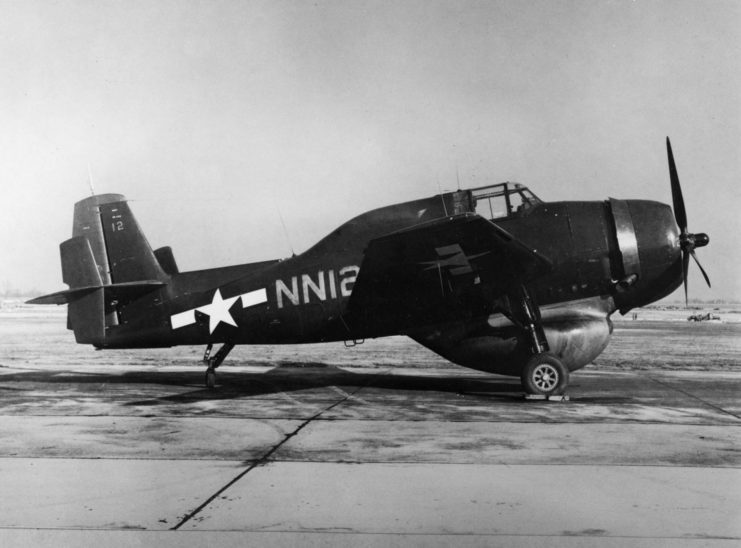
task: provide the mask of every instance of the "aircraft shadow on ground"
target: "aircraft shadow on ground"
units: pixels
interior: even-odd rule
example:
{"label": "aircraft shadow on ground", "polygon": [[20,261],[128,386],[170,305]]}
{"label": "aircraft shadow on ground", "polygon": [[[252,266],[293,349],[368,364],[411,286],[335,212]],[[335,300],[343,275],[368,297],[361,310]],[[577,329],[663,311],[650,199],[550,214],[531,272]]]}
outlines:
{"label": "aircraft shadow on ground", "polygon": [[175,394],[171,394],[144,400],[132,401],[125,404],[132,406],[180,403],[268,396],[281,393],[313,390],[335,386],[351,394],[360,388],[415,392],[433,392],[501,399],[521,399],[522,389],[518,379],[498,376],[484,377],[414,375],[406,371],[403,375],[386,373],[372,370],[368,372],[348,371],[335,366],[315,364],[309,367],[279,365],[265,372],[231,371],[226,367],[218,371],[216,389],[205,389],[203,370],[187,371],[131,371],[122,374],[118,372],[109,374],[98,372],[32,370],[3,375],[0,379],[4,385],[0,390],[17,390],[8,384],[12,382],[81,385],[156,385],[197,389]]}
{"label": "aircraft shadow on ground", "polygon": [[[234,372],[223,370],[218,372],[218,383],[215,389],[200,388],[194,391],[169,395],[145,401],[132,402],[127,405],[135,405],[167,403],[189,403],[200,401],[257,397],[289,392],[309,391],[329,387],[340,387],[349,393],[364,388],[398,391],[438,392],[452,394],[475,394],[484,397],[515,397],[521,395],[521,388],[517,380],[508,381],[500,377],[485,379],[451,376],[433,377],[426,375],[396,375],[378,372],[367,372],[347,371],[334,366],[316,367],[284,367],[278,366],[264,373]],[[190,374],[194,384],[203,384],[203,373]]]}

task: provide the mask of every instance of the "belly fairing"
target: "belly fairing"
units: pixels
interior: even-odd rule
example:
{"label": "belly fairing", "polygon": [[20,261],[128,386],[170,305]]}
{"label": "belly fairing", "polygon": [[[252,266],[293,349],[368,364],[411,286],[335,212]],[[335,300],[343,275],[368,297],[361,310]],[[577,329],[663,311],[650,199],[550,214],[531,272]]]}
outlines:
{"label": "belly fairing", "polygon": [[[414,339],[452,362],[465,367],[504,375],[519,376],[522,368],[532,353],[529,339],[524,330],[514,325],[506,318],[500,315],[491,316],[485,326],[453,326],[413,335]],[[589,311],[577,314],[572,308],[544,311],[543,326],[551,353],[555,355],[572,371],[582,368],[593,361],[607,346],[613,326],[606,312],[599,313],[591,306]]]}

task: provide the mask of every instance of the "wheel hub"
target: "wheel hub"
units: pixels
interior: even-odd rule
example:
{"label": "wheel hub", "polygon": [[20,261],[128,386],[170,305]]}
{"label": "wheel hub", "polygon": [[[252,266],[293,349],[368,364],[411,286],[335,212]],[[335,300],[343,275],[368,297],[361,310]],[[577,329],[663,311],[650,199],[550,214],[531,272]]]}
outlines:
{"label": "wheel hub", "polygon": [[533,377],[534,383],[540,390],[547,391],[552,390],[558,383],[558,373],[555,368],[548,364],[542,364],[537,366],[533,372]]}

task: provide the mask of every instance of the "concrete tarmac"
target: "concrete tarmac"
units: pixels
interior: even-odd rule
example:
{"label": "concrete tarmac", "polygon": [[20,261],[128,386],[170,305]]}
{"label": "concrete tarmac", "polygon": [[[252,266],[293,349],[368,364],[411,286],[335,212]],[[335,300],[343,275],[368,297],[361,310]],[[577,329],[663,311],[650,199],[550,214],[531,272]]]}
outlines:
{"label": "concrete tarmac", "polygon": [[0,546],[204,546],[316,546],[339,545],[382,546],[741,546],[741,372],[583,370],[572,375],[568,403],[524,401],[518,381],[457,368],[441,369],[222,366],[216,390],[205,390],[201,368],[141,366],[79,367],[18,364],[0,369]]}

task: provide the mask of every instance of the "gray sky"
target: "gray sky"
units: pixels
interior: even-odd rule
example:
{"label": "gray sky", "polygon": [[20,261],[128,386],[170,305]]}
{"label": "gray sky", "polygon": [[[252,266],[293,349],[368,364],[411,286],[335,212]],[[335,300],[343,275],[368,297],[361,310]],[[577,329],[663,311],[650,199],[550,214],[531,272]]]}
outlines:
{"label": "gray sky", "polygon": [[290,255],[277,210],[282,211],[294,250],[301,252],[334,227],[365,210],[454,188],[458,169],[462,187],[512,180],[525,183],[544,200],[640,198],[671,202],[664,137],[671,136],[692,231],[709,233],[712,243],[698,253],[715,286],[709,291],[695,268],[691,268],[691,297],[741,299],[738,210],[741,206],[741,3],[736,1],[538,2],[359,2],[17,1],[0,0],[0,172],[3,194],[0,217],[0,283],[17,288],[51,291],[63,288],[57,244],[71,236],[72,203],[88,195],[88,163],[92,169],[96,191],[125,193],[152,246],[171,245],[182,271]]}

